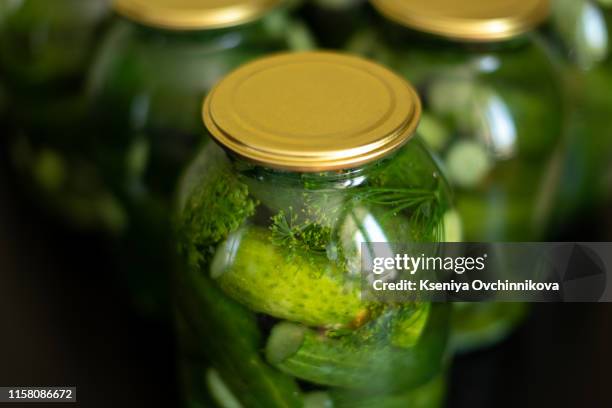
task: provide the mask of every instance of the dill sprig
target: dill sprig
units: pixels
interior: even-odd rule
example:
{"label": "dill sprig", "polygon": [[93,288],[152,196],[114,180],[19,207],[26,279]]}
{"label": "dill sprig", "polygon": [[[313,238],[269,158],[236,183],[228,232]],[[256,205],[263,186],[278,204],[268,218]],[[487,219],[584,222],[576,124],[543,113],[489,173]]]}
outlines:
{"label": "dill sprig", "polygon": [[364,203],[388,208],[381,218],[386,219],[397,216],[404,212],[409,212],[411,222],[416,225],[419,225],[425,234],[432,233],[436,238],[440,236],[442,232],[440,229],[440,220],[442,216],[443,207],[438,189],[406,188],[375,187],[371,187],[361,191],[356,191],[353,197],[354,202]]}
{"label": "dill sprig", "polygon": [[401,188],[370,188],[366,191],[357,192],[353,198],[355,201],[364,202],[371,204],[390,207],[385,216],[395,216],[407,209],[420,210],[416,212],[422,213],[425,208],[429,208],[432,204],[436,204],[439,200],[439,196],[437,191],[421,189]]}
{"label": "dill sprig", "polygon": [[333,231],[331,227],[323,225],[310,217],[305,217],[302,221],[296,212],[289,206],[288,213],[282,210],[272,217],[272,224],[270,228],[272,235],[271,239],[274,244],[293,250],[297,249],[302,250],[320,253],[325,253],[328,245],[332,238]]}

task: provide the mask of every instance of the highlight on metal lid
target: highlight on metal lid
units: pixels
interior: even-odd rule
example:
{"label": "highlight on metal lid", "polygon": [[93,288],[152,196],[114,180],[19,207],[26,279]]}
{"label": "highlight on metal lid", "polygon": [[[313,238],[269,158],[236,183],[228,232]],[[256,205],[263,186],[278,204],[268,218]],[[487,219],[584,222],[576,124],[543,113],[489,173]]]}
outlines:
{"label": "highlight on metal lid", "polygon": [[503,40],[508,39],[532,30],[546,19],[550,12],[550,0],[401,0],[369,0],[374,8],[388,19],[412,29],[436,35],[464,40],[482,42]]}
{"label": "highlight on metal lid", "polygon": [[203,110],[204,122],[213,138],[225,148],[246,159],[268,167],[293,171],[314,172],[353,168],[381,158],[402,146],[415,132],[421,113],[421,103],[418,95],[410,84],[386,68],[362,58],[326,52],[305,52],[280,54],[255,61],[236,70],[220,82],[205,99]]}
{"label": "highlight on metal lid", "polygon": [[129,19],[145,25],[166,29],[181,30],[198,30],[222,28],[243,24],[257,19],[273,8],[282,4],[284,0],[113,0],[113,8],[119,14]]}

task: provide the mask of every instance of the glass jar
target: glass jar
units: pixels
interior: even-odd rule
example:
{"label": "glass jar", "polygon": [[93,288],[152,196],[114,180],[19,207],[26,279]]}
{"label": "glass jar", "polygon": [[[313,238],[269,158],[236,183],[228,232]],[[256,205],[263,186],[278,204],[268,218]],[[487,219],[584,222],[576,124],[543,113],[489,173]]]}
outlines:
{"label": "glass jar", "polygon": [[124,269],[137,303],[142,309],[155,311],[167,288],[167,270],[171,261],[172,246],[169,240],[169,217],[171,200],[178,177],[185,164],[201,144],[205,143],[204,130],[199,113],[202,100],[214,83],[232,69],[251,59],[278,51],[312,47],[310,39],[302,26],[292,20],[282,0],[225,0],[216,2],[160,0],[117,0],[113,6],[120,17],[109,31],[89,77],[87,94],[94,128],[90,133],[96,136],[91,145],[105,180],[119,197],[127,212],[127,226],[120,236],[120,246],[127,262]]}
{"label": "glass jar", "polygon": [[443,242],[450,217],[448,187],[428,149],[414,133],[420,114],[420,102],[412,87],[383,67],[359,58],[329,53],[296,53],[264,58],[232,72],[208,95],[202,112],[208,130],[216,142],[206,145],[187,170],[179,189],[176,230],[184,268],[176,275],[177,322],[186,406],[205,406],[206,397],[214,399],[213,407],[238,402],[240,406],[301,407],[303,402],[337,406],[382,406],[386,402],[400,406],[439,406],[443,398],[443,373],[449,317],[447,305],[422,302],[391,304],[360,301],[360,275],[362,243],[373,242]]}
{"label": "glass jar", "polygon": [[12,162],[22,180],[20,184],[34,197],[34,201],[46,210],[79,228],[107,227],[112,228],[122,222],[121,212],[111,194],[103,188],[94,167],[84,154],[85,148],[83,125],[85,113],[82,95],[83,80],[99,37],[109,17],[109,0],[56,0],[51,7],[47,0],[27,0],[15,1],[5,0],[0,2],[0,71],[4,80],[8,102],[4,113],[9,136]]}
{"label": "glass jar", "polygon": [[[426,2],[414,0],[370,0],[374,10],[368,29],[356,34],[347,46],[350,51],[378,60],[403,75],[419,89],[424,101],[424,113],[419,133],[440,156],[456,195],[457,209],[462,219],[465,240],[474,242],[503,241],[532,241],[541,239],[549,221],[552,199],[557,193],[560,172],[558,160],[563,150],[563,106],[557,70],[532,30],[547,17],[547,0],[462,1],[434,0]],[[458,348],[475,348],[479,342],[462,343],[461,338],[480,339],[483,345],[502,337],[497,328],[502,327],[505,334],[512,325],[500,322],[514,322],[517,305],[490,306],[496,313],[485,313],[488,305],[464,305],[455,313]],[[467,327],[478,328],[466,337],[459,334]]]}
{"label": "glass jar", "polygon": [[571,105],[572,113],[570,125],[571,138],[563,178],[569,182],[564,184],[559,201],[565,205],[565,211],[559,214],[559,218],[567,218],[579,211],[583,214],[603,206],[607,195],[611,199],[612,173],[612,119],[609,114],[612,103],[612,95],[608,90],[612,85],[612,59],[611,55],[612,11],[608,11],[596,1],[586,0],[554,0],[552,18],[545,32],[557,55],[564,63],[565,80],[571,97]]}

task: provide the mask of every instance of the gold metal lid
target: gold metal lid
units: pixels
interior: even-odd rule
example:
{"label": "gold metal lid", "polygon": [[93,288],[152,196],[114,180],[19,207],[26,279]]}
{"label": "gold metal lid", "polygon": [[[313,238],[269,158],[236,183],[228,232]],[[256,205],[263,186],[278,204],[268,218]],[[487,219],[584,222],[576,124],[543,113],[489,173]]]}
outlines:
{"label": "gold metal lid", "polygon": [[114,11],[131,20],[150,26],[167,29],[182,30],[196,30],[222,28],[246,23],[258,18],[273,8],[281,4],[283,0],[113,0]]}
{"label": "gold metal lid", "polygon": [[371,4],[382,14],[387,18],[407,27],[424,32],[441,36],[465,40],[482,42],[508,39],[529,31],[540,24],[548,17],[550,10],[550,0],[370,0]]}
{"label": "gold metal lid", "polygon": [[229,75],[216,86],[205,100],[203,110],[204,122],[212,135],[220,144],[242,157],[268,167],[303,172],[314,172],[352,168],[381,158],[403,145],[414,132],[420,119],[421,105],[419,97],[410,84],[382,66],[358,57],[324,52],[285,53],[264,58],[243,66]]}

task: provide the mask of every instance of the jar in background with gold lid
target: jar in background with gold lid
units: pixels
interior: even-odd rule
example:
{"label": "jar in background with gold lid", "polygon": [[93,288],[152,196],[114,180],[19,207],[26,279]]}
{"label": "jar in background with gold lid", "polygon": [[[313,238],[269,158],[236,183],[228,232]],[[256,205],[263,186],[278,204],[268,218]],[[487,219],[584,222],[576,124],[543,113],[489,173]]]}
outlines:
{"label": "jar in background with gold lid", "polygon": [[204,129],[200,119],[201,101],[212,86],[229,71],[250,60],[273,52],[312,47],[310,39],[303,26],[291,19],[285,3],[281,0],[225,0],[209,1],[187,0],[115,0],[113,6],[118,18],[108,32],[101,50],[94,63],[88,82],[87,96],[90,110],[93,140],[91,148],[105,180],[126,208],[127,218],[126,227],[120,238],[120,245],[128,260],[125,274],[141,308],[152,310],[167,287],[165,270],[169,268],[172,246],[169,240],[169,209],[176,182],[183,167],[200,145],[205,144]]}
{"label": "jar in background with gold lid", "polygon": [[[549,222],[553,198],[557,193],[564,143],[563,117],[564,101],[560,88],[559,73],[534,30],[549,16],[548,0],[471,0],[458,2],[449,0],[370,0],[373,11],[369,28],[355,35],[348,45],[349,51],[370,57],[390,67],[415,84],[424,101],[424,115],[419,130],[428,143],[440,156],[456,195],[457,209],[462,219],[465,240],[474,242],[505,241],[531,241],[541,239]],[[505,336],[523,313],[523,304],[506,304],[488,310],[486,305],[465,305],[456,316],[458,347],[464,349],[491,343]]]}
{"label": "jar in background with gold lid", "polygon": [[223,79],[208,96],[203,107],[204,123],[215,142],[204,146],[189,168],[180,184],[176,220],[177,237],[184,268],[176,276],[177,323],[185,399],[188,406],[200,406],[210,398],[209,406],[278,407],[301,407],[315,402],[324,406],[385,406],[386,402],[407,406],[419,401],[429,407],[441,406],[444,393],[444,371],[449,318],[447,305],[419,302],[390,305],[360,300],[362,242],[442,242],[450,232],[447,220],[452,218],[448,186],[431,154],[415,133],[422,108],[414,88],[385,68],[364,59],[332,53],[310,52],[267,57],[243,66]]}

